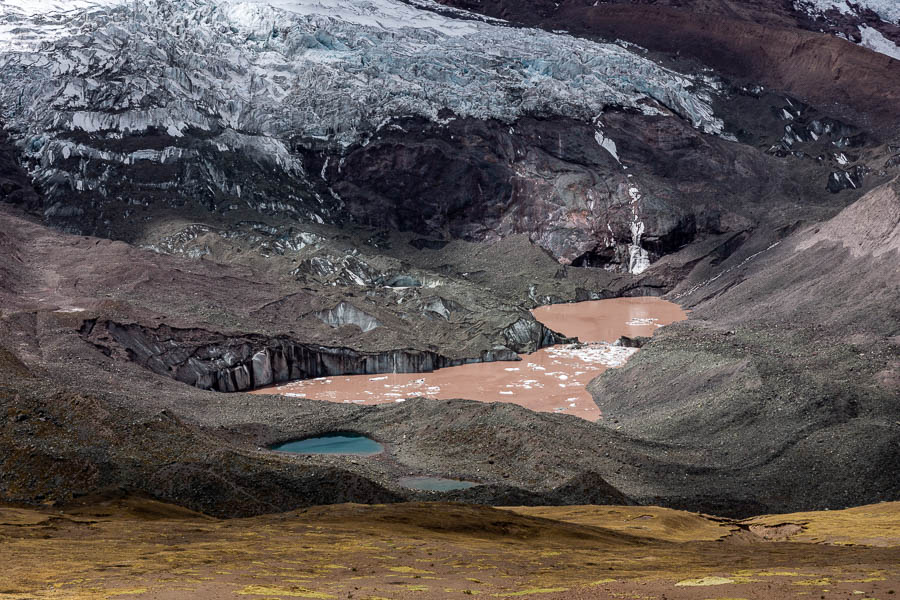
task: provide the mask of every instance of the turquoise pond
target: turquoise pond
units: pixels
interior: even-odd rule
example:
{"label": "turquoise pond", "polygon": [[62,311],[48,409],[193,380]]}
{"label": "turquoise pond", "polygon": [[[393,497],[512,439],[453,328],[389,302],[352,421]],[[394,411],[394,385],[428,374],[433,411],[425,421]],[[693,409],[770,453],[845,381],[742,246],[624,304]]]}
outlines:
{"label": "turquoise pond", "polygon": [[418,490],[427,491],[436,491],[440,492],[464,489],[467,489],[479,485],[478,483],[451,479],[430,477],[408,477],[401,480],[401,484],[405,487]]}
{"label": "turquoise pond", "polygon": [[371,455],[380,453],[384,450],[383,446],[370,438],[359,434],[349,433],[334,433],[311,438],[283,443],[271,447],[272,450],[286,452],[306,454],[335,454],[358,455]]}

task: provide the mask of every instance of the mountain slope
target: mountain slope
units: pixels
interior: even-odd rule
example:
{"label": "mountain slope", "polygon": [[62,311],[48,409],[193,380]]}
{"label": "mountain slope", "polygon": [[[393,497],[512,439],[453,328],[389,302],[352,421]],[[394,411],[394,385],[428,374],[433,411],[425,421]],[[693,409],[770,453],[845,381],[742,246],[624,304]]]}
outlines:
{"label": "mountain slope", "polygon": [[[564,31],[594,39],[625,40],[655,51],[697,60],[721,74],[745,82],[758,83],[781,90],[811,104],[827,107],[833,116],[864,126],[888,127],[895,134],[900,123],[896,87],[884,83],[900,79],[900,62],[887,55],[845,40],[864,37],[892,54],[900,41],[900,29],[895,20],[886,22],[873,13],[864,11],[865,3],[858,3],[862,16],[841,1],[842,9],[826,11],[828,19],[814,5],[833,4],[828,0],[812,3],[807,2],[708,0],[645,2],[596,2],[585,0],[510,2],[506,0],[442,0],[443,4],[467,9],[533,27]],[[884,12],[887,19],[894,17],[892,8]],[[893,38],[874,43],[875,36]],[[839,35],[822,35],[821,30],[829,30]]]}
{"label": "mountain slope", "polygon": [[719,276],[703,282],[684,282],[673,294],[693,309],[691,320],[668,329],[623,368],[593,381],[591,390],[604,413],[633,437],[701,449],[708,455],[707,465],[722,469],[721,478],[737,488],[750,482],[762,488],[754,492],[777,506],[803,501],[812,507],[831,507],[900,494],[897,475],[900,471],[900,327],[898,260],[900,256],[900,182],[895,180],[871,192],[830,220],[804,229],[747,262],[718,265]]}

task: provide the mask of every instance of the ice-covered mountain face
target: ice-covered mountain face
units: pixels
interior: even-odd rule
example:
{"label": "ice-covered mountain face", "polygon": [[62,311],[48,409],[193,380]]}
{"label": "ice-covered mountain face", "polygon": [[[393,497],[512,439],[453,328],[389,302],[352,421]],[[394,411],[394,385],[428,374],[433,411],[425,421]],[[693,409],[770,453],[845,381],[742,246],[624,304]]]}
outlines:
{"label": "ice-covered mountain face", "polygon": [[[701,132],[720,133],[723,126],[710,107],[712,90],[704,81],[676,73],[627,48],[542,31],[510,27],[496,21],[452,18],[394,0],[278,0],[262,1],[194,0],[134,2],[119,0],[74,1],[2,0],[0,4],[0,102],[3,124],[22,151],[22,160],[45,198],[44,216],[69,229],[127,238],[140,229],[140,220],[154,217],[146,210],[263,212],[319,222],[340,222],[350,214],[335,190],[341,161],[350,148],[365,146],[377,133],[414,119],[439,127],[459,118],[513,124],[523,118],[566,118],[589,125],[610,107],[685,120]],[[565,211],[558,216],[563,227],[579,227]],[[621,202],[628,205],[627,186],[622,185]]]}
{"label": "ice-covered mountain face", "polygon": [[[610,105],[656,111],[665,106],[706,131],[718,131],[722,124],[713,117],[706,96],[695,93],[696,83],[619,46],[592,43],[571,37],[448,18],[391,0],[283,0],[247,2],[186,0],[132,4],[119,2],[83,2],[85,8],[64,13],[20,12],[13,6],[6,7],[5,76],[11,87],[2,97],[8,112],[23,104],[17,117],[45,125],[50,111],[57,127],[88,132],[116,130],[126,133],[149,127],[161,127],[176,136],[191,126],[206,131],[218,126],[257,135],[321,137],[348,146],[395,116],[419,115],[436,121],[439,111],[448,109],[456,115],[513,121],[522,114],[559,114],[589,120]],[[187,103],[192,110],[174,111],[166,119],[152,109]],[[10,67],[29,65],[28,81],[9,75]],[[122,114],[109,122],[103,118],[111,109]]]}
{"label": "ice-covered mountain face", "polygon": [[[857,3],[850,0],[794,0],[795,9],[812,17],[818,22],[828,25],[839,36],[859,44],[869,49],[900,61],[900,3],[895,0],[861,0]],[[886,36],[885,32],[889,33],[890,37]]]}
{"label": "ice-covered mountain face", "polygon": [[863,11],[871,11],[878,15],[883,21],[894,23],[900,22],[900,4],[893,0],[860,0],[855,2],[851,0],[796,0],[795,4],[808,10],[821,13],[831,10],[836,10],[845,14],[859,14]]}

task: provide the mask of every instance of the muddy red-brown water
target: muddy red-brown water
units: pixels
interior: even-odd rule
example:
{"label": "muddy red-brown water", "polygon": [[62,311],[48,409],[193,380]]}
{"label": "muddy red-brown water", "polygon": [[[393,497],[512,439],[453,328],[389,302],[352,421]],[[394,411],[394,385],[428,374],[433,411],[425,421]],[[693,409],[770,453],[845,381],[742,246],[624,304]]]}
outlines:
{"label": "muddy red-brown water", "polygon": [[258,390],[252,393],[276,394],[335,402],[369,405],[403,402],[406,398],[420,396],[438,399],[464,398],[487,402],[511,402],[536,411],[572,414],[593,421],[602,417],[585,386],[607,368],[620,366],[638,350],[611,345],[620,336],[650,336],[660,327],[686,318],[685,312],[676,304],[652,297],[637,297],[544,306],[532,311],[535,317],[549,328],[570,337],[577,337],[583,343],[552,346],[521,357],[522,361],[481,363],[441,369],[430,373],[335,376],[292,382]]}

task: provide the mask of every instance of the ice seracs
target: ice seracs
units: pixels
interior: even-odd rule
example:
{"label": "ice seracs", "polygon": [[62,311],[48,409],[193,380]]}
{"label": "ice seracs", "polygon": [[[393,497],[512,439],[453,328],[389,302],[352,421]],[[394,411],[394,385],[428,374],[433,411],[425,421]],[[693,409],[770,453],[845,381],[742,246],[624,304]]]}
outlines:
{"label": "ice seracs", "polygon": [[[154,127],[179,137],[188,127],[208,131],[224,127],[254,135],[277,137],[303,135],[349,145],[396,116],[419,115],[436,121],[442,108],[461,116],[512,121],[524,114],[556,114],[588,119],[609,104],[637,108],[644,102],[660,103],[708,132],[722,129],[704,95],[693,90],[697,83],[616,45],[595,43],[568,36],[445,17],[391,0],[275,0],[271,2],[185,0],[134,4],[84,2],[86,9],[69,11],[52,21],[55,35],[36,48],[11,42],[2,58],[3,101],[19,129],[31,124],[91,133],[106,132],[136,133]],[[43,14],[18,13],[6,6],[1,18],[15,20],[19,29],[39,32],[49,26]],[[32,68],[27,78],[18,69],[25,63]]]}

